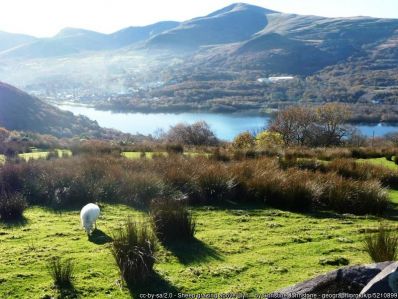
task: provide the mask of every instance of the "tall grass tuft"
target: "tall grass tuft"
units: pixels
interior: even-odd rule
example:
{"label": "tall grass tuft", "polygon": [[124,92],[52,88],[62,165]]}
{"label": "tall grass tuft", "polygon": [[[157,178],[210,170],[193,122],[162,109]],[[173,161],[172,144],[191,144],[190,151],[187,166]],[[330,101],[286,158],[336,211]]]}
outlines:
{"label": "tall grass tuft", "polygon": [[390,231],[384,226],[381,224],[377,233],[371,234],[365,237],[364,244],[364,248],[374,262],[392,261],[396,260],[397,256],[398,237]]}
{"label": "tall grass tuft", "polygon": [[1,220],[6,221],[11,221],[20,219],[23,217],[23,213],[24,211],[27,207],[27,202],[24,196],[18,193],[13,193],[15,194],[4,194],[0,196],[0,216]]}
{"label": "tall grass tuft", "polygon": [[121,276],[128,285],[135,285],[146,282],[153,272],[153,268],[155,261],[156,239],[148,224],[135,222],[129,218],[123,227],[122,227],[114,233],[111,247],[111,251],[116,263],[119,268]]}
{"label": "tall grass tuft", "polygon": [[150,214],[154,230],[158,238],[165,242],[180,240],[189,240],[194,238],[196,224],[195,220],[190,212],[187,208],[186,204],[183,200],[169,199],[159,199],[153,201],[150,207]]}
{"label": "tall grass tuft", "polygon": [[198,193],[199,201],[204,202],[213,203],[217,201],[221,201],[230,199],[233,195],[234,190],[236,186],[236,183],[234,178],[225,166],[220,164],[203,164],[201,168],[199,169],[198,174],[196,181],[198,188]]}
{"label": "tall grass tuft", "polygon": [[47,267],[48,271],[52,278],[54,282],[54,285],[60,288],[64,288],[71,287],[72,285],[74,270],[74,263],[69,259],[63,260],[59,257],[54,257],[47,263]]}

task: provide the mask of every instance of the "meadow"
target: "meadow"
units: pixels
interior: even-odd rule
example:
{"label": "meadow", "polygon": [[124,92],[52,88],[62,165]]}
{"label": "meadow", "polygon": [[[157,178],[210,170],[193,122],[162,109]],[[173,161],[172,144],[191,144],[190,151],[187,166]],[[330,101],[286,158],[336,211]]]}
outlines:
{"label": "meadow", "polygon": [[[29,208],[25,213],[24,222],[11,225],[0,224],[0,250],[2,254],[0,258],[0,293],[3,298],[42,298],[60,295],[59,291],[53,287],[52,281],[46,269],[46,261],[53,256],[59,256],[71,258],[75,261],[76,271],[73,288],[64,292],[64,296],[88,298],[129,298],[141,292],[162,292],[166,291],[190,293],[225,292],[239,292],[253,294],[270,292],[342,266],[367,263],[372,262],[363,249],[362,243],[367,231],[377,230],[380,220],[396,227],[395,212],[388,219],[369,216],[342,215],[331,213],[297,213],[279,210],[260,205],[245,205],[237,207],[232,205],[193,207],[192,211],[197,221],[196,239],[191,243],[175,244],[168,249],[159,243],[160,250],[158,254],[155,269],[156,276],[146,288],[130,290],[122,286],[116,265],[110,253],[109,242],[113,231],[129,216],[142,220],[146,217],[144,212],[124,205],[102,205],[102,215],[98,223],[98,231],[89,240],[80,226],[78,210],[58,212],[38,207]],[[393,197],[396,202],[398,193],[394,192]]]}
{"label": "meadow", "polygon": [[[180,292],[185,293],[246,293],[252,295],[271,292],[340,267],[372,262],[362,245],[366,235],[377,231],[381,222],[395,231],[398,212],[397,168],[384,158],[384,152],[375,157],[373,153],[358,158],[346,149],[332,149],[316,153],[312,150],[287,151],[284,157],[262,152],[254,153],[225,151],[221,149],[211,154],[194,149],[185,155],[154,151],[144,156],[141,151],[133,151],[120,155],[78,153],[6,163],[0,170],[0,186],[5,193],[16,192],[23,195],[28,205],[21,218],[14,221],[0,221],[0,298],[139,298],[140,293]],[[111,251],[112,240],[116,230],[124,224],[128,217],[141,222],[149,222],[148,206],[152,199],[176,198],[185,197],[189,203],[188,207],[196,222],[195,239],[188,241],[158,242],[154,272],[147,284],[133,286],[123,283]],[[57,256],[72,260],[75,266],[73,284],[65,289],[55,287],[47,268],[48,261]],[[90,238],[80,226],[79,210],[87,202],[99,202],[102,214],[97,223],[98,228]],[[326,155],[332,157],[325,163],[318,163]]]}

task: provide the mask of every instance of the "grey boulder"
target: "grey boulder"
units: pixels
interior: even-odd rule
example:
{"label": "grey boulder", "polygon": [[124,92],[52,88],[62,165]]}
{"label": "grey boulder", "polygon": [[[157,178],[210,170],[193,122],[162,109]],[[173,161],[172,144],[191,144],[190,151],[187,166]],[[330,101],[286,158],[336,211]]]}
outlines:
{"label": "grey boulder", "polygon": [[386,267],[369,282],[363,289],[360,294],[379,294],[394,293],[398,293],[398,262],[394,262]]}
{"label": "grey boulder", "polygon": [[284,296],[289,297],[289,294],[295,294],[296,298],[300,297],[299,295],[312,294],[340,294],[344,293],[359,294],[364,287],[377,275],[384,269],[394,262],[383,262],[372,264],[346,267],[332,271],[301,283],[280,290],[269,295],[268,298],[283,298]]}

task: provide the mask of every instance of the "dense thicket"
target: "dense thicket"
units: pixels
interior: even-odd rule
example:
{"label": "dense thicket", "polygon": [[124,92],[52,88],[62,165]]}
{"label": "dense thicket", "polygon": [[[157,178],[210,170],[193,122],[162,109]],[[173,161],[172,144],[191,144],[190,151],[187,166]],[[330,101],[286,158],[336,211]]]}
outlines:
{"label": "dense thicket", "polygon": [[333,168],[325,172],[299,169],[294,167],[285,169],[277,158],[265,158],[226,162],[217,161],[206,158],[190,158],[175,155],[167,158],[130,160],[108,156],[88,157],[83,156],[65,159],[15,164],[7,164],[0,169],[0,185],[1,191],[9,194],[17,192],[23,194],[29,203],[57,207],[80,207],[86,203],[98,201],[115,202],[144,206],[148,206],[153,198],[187,197],[191,203],[200,203],[213,204],[228,200],[264,202],[269,205],[286,209],[306,211],[322,209],[359,214],[373,213],[378,215],[386,209],[388,201],[387,193],[380,182],[383,177],[376,175],[364,179],[345,174],[340,175]]}

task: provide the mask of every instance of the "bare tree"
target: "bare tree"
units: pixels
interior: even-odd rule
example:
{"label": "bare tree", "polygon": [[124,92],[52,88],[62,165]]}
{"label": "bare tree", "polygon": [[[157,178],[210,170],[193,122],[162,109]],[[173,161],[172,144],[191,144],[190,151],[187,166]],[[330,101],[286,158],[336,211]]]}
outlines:
{"label": "bare tree", "polygon": [[316,122],[316,116],[314,112],[311,108],[300,106],[293,106],[285,109],[279,112],[276,117],[271,123],[268,130],[281,134],[283,140],[286,145],[304,145],[309,137],[311,126]]}
{"label": "bare tree", "polygon": [[346,123],[350,115],[350,110],[346,105],[335,103],[329,103],[315,108],[300,106],[289,107],[279,112],[273,121],[270,123],[269,130],[280,134],[286,146],[287,145],[329,146],[341,144],[343,138],[349,134],[350,130]]}
{"label": "bare tree", "polygon": [[195,123],[191,125],[187,124],[178,124],[170,128],[166,135],[166,140],[169,142],[184,144],[189,145],[215,145],[219,142],[215,135],[211,130],[208,124],[204,121],[200,121]]}

